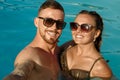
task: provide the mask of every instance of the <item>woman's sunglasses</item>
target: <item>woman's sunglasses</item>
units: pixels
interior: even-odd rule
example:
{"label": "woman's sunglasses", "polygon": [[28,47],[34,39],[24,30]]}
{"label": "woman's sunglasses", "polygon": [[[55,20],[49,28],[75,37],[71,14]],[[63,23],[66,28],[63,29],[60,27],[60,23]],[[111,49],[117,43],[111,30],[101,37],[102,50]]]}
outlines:
{"label": "woman's sunglasses", "polygon": [[94,28],[95,27],[89,24],[83,24],[79,25],[79,24],[74,22],[70,22],[70,28],[73,32],[74,31],[78,29],[79,26],[81,28],[79,29],[83,32],[87,32],[86,33],[91,31],[93,27]]}
{"label": "woman's sunglasses", "polygon": [[53,26],[54,23],[56,23],[56,28],[59,29],[64,29],[66,25],[66,22],[58,20],[55,20],[51,18],[48,18],[38,17],[39,19],[43,19],[43,23],[46,27],[50,27]]}

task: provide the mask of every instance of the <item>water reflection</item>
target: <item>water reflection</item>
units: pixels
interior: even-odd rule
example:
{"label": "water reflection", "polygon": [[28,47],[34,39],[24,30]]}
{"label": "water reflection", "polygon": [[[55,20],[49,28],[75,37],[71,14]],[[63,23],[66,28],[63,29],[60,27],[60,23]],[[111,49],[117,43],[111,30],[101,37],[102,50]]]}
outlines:
{"label": "water reflection", "polygon": [[99,6],[97,6],[89,4],[79,3],[81,2],[76,3],[72,2],[73,3],[64,3],[65,5],[69,5],[79,7],[80,6],[81,7],[85,7],[95,9],[102,10],[107,9],[107,8]]}

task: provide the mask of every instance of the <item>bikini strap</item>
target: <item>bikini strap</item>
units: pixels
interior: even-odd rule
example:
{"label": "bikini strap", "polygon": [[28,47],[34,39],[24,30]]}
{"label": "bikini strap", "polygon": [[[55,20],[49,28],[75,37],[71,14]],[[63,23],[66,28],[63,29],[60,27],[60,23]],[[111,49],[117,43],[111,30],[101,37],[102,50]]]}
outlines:
{"label": "bikini strap", "polygon": [[72,48],[73,45],[69,45],[62,53],[61,58],[60,56],[61,62],[61,66],[62,70],[66,71],[70,70],[68,69],[67,56],[67,49]]}
{"label": "bikini strap", "polygon": [[67,71],[68,71],[68,66],[66,56],[66,51],[64,51],[61,56],[61,66],[62,70]]}
{"label": "bikini strap", "polygon": [[99,57],[99,58],[95,60],[89,72],[89,76],[96,62],[101,59],[105,59],[103,57]]}

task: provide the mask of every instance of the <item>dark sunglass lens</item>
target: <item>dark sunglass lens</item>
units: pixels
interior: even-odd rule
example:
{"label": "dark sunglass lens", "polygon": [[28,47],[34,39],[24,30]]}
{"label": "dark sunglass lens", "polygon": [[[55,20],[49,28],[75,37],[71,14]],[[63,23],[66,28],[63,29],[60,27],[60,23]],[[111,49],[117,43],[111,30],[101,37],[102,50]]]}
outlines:
{"label": "dark sunglass lens", "polygon": [[84,32],[89,32],[90,28],[91,27],[87,24],[82,24],[81,26],[81,30]]}
{"label": "dark sunglass lens", "polygon": [[74,30],[72,31],[77,30],[77,28],[78,28],[76,23],[71,22],[70,25],[71,30]]}
{"label": "dark sunglass lens", "polygon": [[66,25],[66,23],[62,21],[57,21],[56,24],[57,29],[64,29]]}
{"label": "dark sunglass lens", "polygon": [[54,24],[54,20],[50,18],[46,18],[44,22],[44,24],[45,26],[50,27]]}

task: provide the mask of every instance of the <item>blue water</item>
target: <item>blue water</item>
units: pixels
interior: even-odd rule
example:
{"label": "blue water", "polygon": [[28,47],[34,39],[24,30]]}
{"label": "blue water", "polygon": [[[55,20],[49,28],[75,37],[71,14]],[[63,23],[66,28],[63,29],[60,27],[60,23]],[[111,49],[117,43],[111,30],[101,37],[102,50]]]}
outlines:
{"label": "blue water", "polygon": [[[25,47],[33,39],[36,32],[36,29],[33,22],[34,17],[38,16],[37,15],[37,11],[39,7],[39,5],[45,0],[0,0],[0,80],[2,80],[3,77],[8,74],[13,70],[14,66],[13,66],[16,55],[20,52],[19,51]],[[120,63],[119,65],[120,62],[118,61],[120,57],[120,36],[119,38],[120,32],[120,11],[119,6],[120,0],[56,0],[62,4],[65,10],[66,15],[65,16],[65,21],[68,22],[73,21],[76,14],[77,13],[81,10],[84,9],[91,10],[95,10],[103,17],[104,23],[103,42],[101,49],[102,53],[102,54],[105,58],[110,60],[110,62],[108,63],[112,70],[114,74],[117,78],[120,78]],[[59,45],[60,45],[69,40],[72,38],[71,35],[71,34],[68,23],[66,27],[64,30],[62,35],[60,39]]]}

